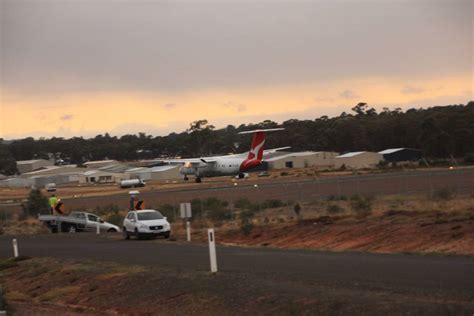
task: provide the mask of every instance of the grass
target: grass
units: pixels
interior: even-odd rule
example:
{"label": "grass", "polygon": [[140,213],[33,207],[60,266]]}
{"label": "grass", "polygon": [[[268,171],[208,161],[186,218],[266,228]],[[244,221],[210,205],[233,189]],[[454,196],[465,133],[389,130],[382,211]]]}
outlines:
{"label": "grass", "polygon": [[63,297],[77,293],[81,290],[81,286],[66,286],[64,287],[56,287],[37,297],[38,301],[42,302],[53,301],[57,300]]}

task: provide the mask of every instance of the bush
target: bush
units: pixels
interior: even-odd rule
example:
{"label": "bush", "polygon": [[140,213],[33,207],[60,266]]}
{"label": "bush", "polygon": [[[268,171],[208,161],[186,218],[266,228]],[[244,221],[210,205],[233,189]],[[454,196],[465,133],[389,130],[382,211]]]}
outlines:
{"label": "bush", "polygon": [[117,212],[113,213],[112,213],[106,216],[104,220],[117,226],[121,227],[123,223],[123,217]]}
{"label": "bush", "polygon": [[332,214],[337,214],[343,212],[344,210],[343,208],[336,204],[329,204],[326,209],[327,213]]}
{"label": "bush", "polygon": [[252,203],[249,200],[245,198],[240,198],[234,202],[234,206],[237,208],[242,209],[250,209]]}
{"label": "bush", "polygon": [[445,200],[445,201],[453,199],[455,196],[455,191],[451,189],[447,188],[442,188],[435,190],[432,195],[432,198],[436,200]]}
{"label": "bush", "polygon": [[30,192],[26,204],[22,204],[22,211],[23,209],[22,219],[26,219],[26,217],[38,214],[50,214],[50,209],[48,201],[48,198],[43,195],[39,189],[32,188]]}
{"label": "bush", "polygon": [[241,231],[242,231],[244,235],[249,235],[252,231],[254,227],[254,225],[248,220],[242,220],[241,225]]}
{"label": "bush", "polygon": [[285,206],[285,203],[283,201],[275,199],[271,199],[264,201],[262,204],[262,209],[270,208],[274,208],[281,207]]}
{"label": "bush", "polygon": [[356,211],[359,216],[364,217],[370,215],[374,198],[370,196],[367,196],[355,195],[351,197],[350,202],[351,208],[355,211]]}
{"label": "bush", "polygon": [[250,210],[244,210],[246,211],[241,211],[240,214],[240,218],[243,222],[243,220],[247,220],[253,218],[254,214],[255,215],[254,211]]}
{"label": "bush", "polygon": [[293,208],[296,215],[298,217],[300,216],[301,206],[300,207],[299,203],[296,203]]}

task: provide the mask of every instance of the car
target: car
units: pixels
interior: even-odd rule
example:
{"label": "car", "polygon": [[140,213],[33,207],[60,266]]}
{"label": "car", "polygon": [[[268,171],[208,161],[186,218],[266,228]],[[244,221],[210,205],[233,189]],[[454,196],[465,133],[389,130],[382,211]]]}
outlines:
{"label": "car", "polygon": [[68,217],[81,219],[85,220],[85,230],[95,231],[97,227],[97,223],[98,224],[101,231],[112,232],[120,232],[120,227],[117,226],[111,223],[104,221],[103,219],[96,215],[91,213],[83,212],[71,212]]}
{"label": "car", "polygon": [[166,239],[170,237],[171,227],[166,217],[165,217],[158,211],[151,209],[145,210],[138,210],[130,211],[125,218],[123,222],[123,235],[126,240],[130,239],[130,236],[134,236],[138,239],[149,238],[155,238],[158,236],[162,236]]}

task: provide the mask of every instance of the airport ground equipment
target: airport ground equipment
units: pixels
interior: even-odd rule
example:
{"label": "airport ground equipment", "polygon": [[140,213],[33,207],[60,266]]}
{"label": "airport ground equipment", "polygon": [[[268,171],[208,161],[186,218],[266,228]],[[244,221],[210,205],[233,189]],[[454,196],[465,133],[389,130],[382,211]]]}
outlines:
{"label": "airport ground equipment", "polygon": [[120,187],[123,188],[141,187],[144,187],[146,184],[146,182],[140,179],[132,179],[128,180],[124,180],[120,181]]}
{"label": "airport ground equipment", "polygon": [[69,232],[92,231],[96,231],[98,224],[101,231],[110,232],[119,232],[120,228],[117,226],[110,223],[106,222],[99,217],[97,215],[85,212],[72,212],[69,216],[46,215],[39,215],[38,218],[41,221],[47,226],[50,231],[54,233],[61,232]]}
{"label": "airport ground equipment", "polygon": [[153,238],[159,236],[163,236],[169,239],[171,231],[171,227],[166,217],[165,217],[159,212],[155,210],[147,209],[149,210],[138,210],[130,211],[127,215],[123,222],[123,235],[125,239],[130,239],[130,236],[134,236],[138,239],[149,237]]}

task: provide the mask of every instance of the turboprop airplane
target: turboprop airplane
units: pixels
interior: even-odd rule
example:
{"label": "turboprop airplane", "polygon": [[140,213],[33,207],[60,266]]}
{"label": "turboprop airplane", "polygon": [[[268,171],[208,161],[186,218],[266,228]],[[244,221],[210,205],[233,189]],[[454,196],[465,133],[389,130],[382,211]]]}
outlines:
{"label": "turboprop airplane", "polygon": [[284,147],[267,150],[263,149],[265,141],[266,133],[269,132],[284,130],[284,128],[275,128],[271,129],[260,129],[249,131],[240,132],[239,134],[253,134],[250,151],[245,153],[230,155],[198,158],[161,160],[161,162],[171,164],[177,164],[182,165],[179,172],[184,175],[184,180],[188,180],[188,175],[194,175],[196,184],[202,182],[202,177],[208,177],[228,175],[238,175],[239,178],[245,178],[245,172],[260,165],[264,155],[289,148],[291,147]]}

